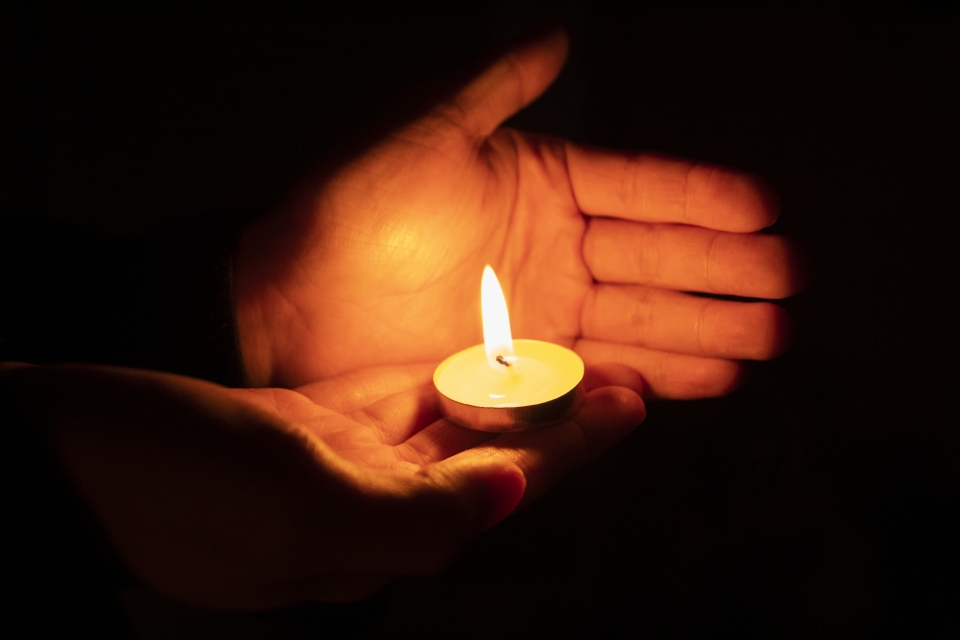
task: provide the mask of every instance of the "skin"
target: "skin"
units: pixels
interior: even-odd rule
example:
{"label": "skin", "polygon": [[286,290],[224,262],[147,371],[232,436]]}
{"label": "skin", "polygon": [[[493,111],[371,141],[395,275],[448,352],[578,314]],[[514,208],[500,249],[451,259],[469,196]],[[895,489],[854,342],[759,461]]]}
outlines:
{"label": "skin", "polygon": [[[230,389],[180,376],[106,367],[2,365],[0,384],[11,386],[30,418],[44,429],[64,465],[130,569],[153,588],[186,602],[225,609],[264,609],[311,599],[342,601],[363,598],[397,577],[438,571],[485,528],[533,500],[564,475],[614,445],[645,418],[644,398],[701,398],[729,393],[743,380],[743,359],[771,359],[788,346],[790,319],[774,304],[695,297],[691,291],[777,300],[800,289],[800,257],[787,239],[757,232],[775,222],[778,204],[761,180],[722,168],[599,149],[499,127],[504,120],[540,95],[558,74],[567,54],[567,35],[557,31],[509,52],[425,116],[395,131],[351,161],[306,183],[284,206],[251,224],[242,237],[236,263],[237,322],[248,379],[256,389]],[[463,429],[439,417],[429,377],[437,361],[480,340],[479,281],[486,263],[492,264],[506,293],[515,337],[544,339],[574,348],[586,362],[586,402],[572,418],[543,431],[495,436]]]}
{"label": "skin", "polygon": [[395,131],[358,158],[302,188],[286,205],[250,227],[240,245],[237,273],[238,316],[242,350],[251,383],[289,387],[370,366],[436,361],[480,341],[479,284],[484,264],[491,263],[504,288],[515,337],[543,339],[574,348],[588,364],[619,361],[641,373],[648,397],[695,398],[728,394],[743,378],[741,359],[768,359],[785,350],[790,336],[790,318],[773,303],[739,303],[689,296],[690,291],[773,299],[791,296],[802,284],[797,253],[787,238],[752,233],[771,225],[779,214],[775,197],[757,178],[717,167],[585,147],[567,141],[500,128],[500,123],[541,94],[559,73],[567,53],[567,35],[558,31],[507,54],[423,117]]}
{"label": "skin", "polygon": [[144,583],[169,596],[201,606],[231,610],[269,609],[311,599],[346,601],[367,597],[397,577],[435,572],[445,567],[465,544],[517,508],[528,504],[570,471],[605,451],[644,419],[636,373],[617,364],[591,368],[585,380],[588,392],[583,407],[570,419],[542,431],[499,435],[466,430],[441,418],[431,398],[432,367],[416,366],[374,368],[335,377],[296,389],[229,389],[204,381],[171,374],[88,365],[33,366],[7,363],[0,365],[0,385],[11,390],[32,422],[42,426],[67,472],[92,509],[123,561]]}

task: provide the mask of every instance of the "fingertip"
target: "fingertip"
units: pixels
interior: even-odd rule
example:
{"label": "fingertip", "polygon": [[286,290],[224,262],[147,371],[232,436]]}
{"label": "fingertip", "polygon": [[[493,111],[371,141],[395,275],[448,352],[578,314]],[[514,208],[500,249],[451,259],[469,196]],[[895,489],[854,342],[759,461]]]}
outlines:
{"label": "fingertip", "polygon": [[588,393],[584,404],[579,413],[580,417],[592,426],[599,426],[616,431],[624,429],[632,429],[641,423],[646,417],[645,403],[639,394],[629,388],[616,386],[605,386]]}
{"label": "fingertip", "polygon": [[785,236],[763,235],[763,240],[771,250],[766,268],[769,275],[769,283],[768,288],[763,296],[770,299],[782,299],[795,295],[807,287],[811,279],[812,271],[812,264],[804,247],[794,239]]}
{"label": "fingertip", "polygon": [[759,176],[734,171],[724,167],[702,164],[692,166],[687,176],[688,213],[688,217],[694,224],[701,224],[723,231],[743,233],[758,231],[773,225],[779,216],[781,207],[778,193],[768,182]]}
{"label": "fingertip", "polygon": [[550,49],[559,60],[565,62],[569,54],[570,48],[570,35],[569,28],[564,24],[558,21],[556,21],[551,24],[546,25],[540,32],[544,34],[543,38],[544,46]]}
{"label": "fingertip", "polygon": [[747,372],[746,365],[741,361],[737,360],[691,357],[684,366],[671,370],[661,378],[659,389],[655,389],[650,396],[658,399],[687,400],[727,396],[738,389],[746,379]]}
{"label": "fingertip", "polygon": [[736,173],[733,179],[734,187],[731,195],[730,202],[734,210],[731,218],[734,222],[731,231],[746,232],[754,232],[772,226],[780,216],[781,208],[780,198],[773,186],[761,177],[751,174],[744,174]]}
{"label": "fingertip", "polygon": [[510,49],[521,51],[543,50],[549,52],[554,56],[565,59],[569,51],[570,41],[569,28],[559,20],[550,20],[524,34]]}
{"label": "fingertip", "polygon": [[509,105],[511,112],[500,115],[507,117],[539,97],[555,80],[566,62],[569,52],[570,40],[568,31],[560,22],[549,22],[538,28],[530,31],[504,48],[498,62],[490,69],[495,71],[494,76],[507,83],[498,85],[503,88],[513,81],[518,81],[519,99],[517,103]]}
{"label": "fingertip", "polygon": [[491,502],[488,516],[483,529],[488,529],[505,519],[519,504],[525,492],[526,486],[526,478],[521,470],[513,464],[485,478],[486,487]]}
{"label": "fingertip", "polygon": [[779,195],[774,187],[764,179],[755,175],[751,175],[747,178],[752,182],[752,186],[756,195],[757,203],[756,207],[763,225],[761,228],[767,228],[773,225],[779,219],[782,209],[782,204]]}
{"label": "fingertip", "polygon": [[615,400],[620,404],[622,416],[625,422],[629,423],[633,426],[640,424],[646,417],[646,411],[645,404],[640,394],[630,389],[618,387],[613,387],[612,389]]}
{"label": "fingertip", "polygon": [[644,421],[646,417],[646,411],[645,404],[640,395],[629,389],[617,387],[611,388],[613,398],[619,406],[620,412],[620,417],[623,423],[632,429]]}
{"label": "fingertip", "polygon": [[546,25],[530,33],[510,55],[516,63],[516,69],[530,80],[524,85],[523,106],[540,96],[557,77],[566,62],[569,52],[570,40],[568,31],[562,24],[554,22]]}
{"label": "fingertip", "polygon": [[787,267],[791,275],[789,282],[789,293],[785,297],[798,293],[810,285],[815,275],[814,265],[806,248],[794,238],[784,237],[784,241]]}
{"label": "fingertip", "polygon": [[484,138],[492,133],[507,119],[540,96],[558,76],[565,63],[569,48],[569,37],[566,29],[556,22],[541,29],[531,32],[499,49],[494,59],[446,103],[439,105],[436,113],[443,114],[441,123],[452,124],[473,138]]}
{"label": "fingertip", "polygon": [[732,369],[732,375],[727,379],[726,384],[721,385],[715,396],[720,397],[728,395],[739,389],[749,379],[749,369],[746,363],[739,361],[731,361]]}
{"label": "fingertip", "polygon": [[771,335],[771,343],[767,352],[759,359],[766,360],[775,358],[787,351],[792,344],[795,336],[795,325],[793,320],[789,314],[782,308],[773,304],[769,304],[770,308],[770,318],[769,323]]}

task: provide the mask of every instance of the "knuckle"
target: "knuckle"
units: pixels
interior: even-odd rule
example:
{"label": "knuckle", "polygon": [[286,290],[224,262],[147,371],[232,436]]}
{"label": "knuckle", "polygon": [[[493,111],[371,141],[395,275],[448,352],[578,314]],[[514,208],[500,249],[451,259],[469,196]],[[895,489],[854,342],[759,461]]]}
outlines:
{"label": "knuckle", "polygon": [[601,280],[610,275],[607,254],[607,248],[604,240],[609,229],[608,225],[610,221],[596,218],[589,218],[582,244],[582,253],[591,275],[595,279]]}
{"label": "knuckle", "polygon": [[[727,288],[726,278],[727,274],[726,266],[730,261],[730,256],[736,253],[737,247],[731,247],[729,236],[718,231],[712,232],[703,255],[703,260],[701,268],[701,275],[707,286],[708,291],[712,293],[723,293]],[[742,282],[734,281],[731,286],[742,286]],[[732,263],[737,264],[739,260]]]}
{"label": "knuckle", "polygon": [[598,334],[603,331],[603,323],[604,317],[600,310],[608,294],[605,287],[591,287],[582,308],[581,317],[581,333],[586,336]]}
{"label": "knuckle", "polygon": [[669,233],[660,225],[640,223],[636,225],[637,233],[637,241],[632,243],[634,252],[634,257],[631,263],[633,270],[633,280],[640,282],[660,283],[667,274],[671,273],[671,256],[669,250],[663,250],[669,243]]}
{"label": "knuckle", "polygon": [[655,312],[655,305],[652,299],[653,293],[651,289],[647,287],[638,287],[635,291],[629,303],[628,321],[631,328],[632,337],[643,336],[654,324],[656,319]]}
{"label": "knuckle", "polygon": [[712,345],[705,344],[707,329],[711,324],[710,317],[710,313],[717,301],[710,299],[705,299],[702,303],[696,317],[694,329],[696,344],[696,353],[699,355],[704,355],[708,353]]}

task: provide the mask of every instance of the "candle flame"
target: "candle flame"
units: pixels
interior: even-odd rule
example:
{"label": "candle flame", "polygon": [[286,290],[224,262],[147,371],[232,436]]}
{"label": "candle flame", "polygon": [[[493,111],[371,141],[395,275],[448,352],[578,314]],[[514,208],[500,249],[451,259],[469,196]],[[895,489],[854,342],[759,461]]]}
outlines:
{"label": "candle flame", "polygon": [[484,341],[487,359],[492,368],[508,372],[515,359],[510,323],[506,304],[502,289],[495,274],[490,266],[486,265],[483,273],[481,285],[481,298]]}

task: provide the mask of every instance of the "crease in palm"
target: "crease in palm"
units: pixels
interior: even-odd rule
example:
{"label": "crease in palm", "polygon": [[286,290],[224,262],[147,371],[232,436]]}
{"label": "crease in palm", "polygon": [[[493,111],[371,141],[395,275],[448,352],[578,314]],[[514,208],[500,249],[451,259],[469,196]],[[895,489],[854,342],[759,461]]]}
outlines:
{"label": "crease in palm", "polygon": [[402,128],[315,185],[311,194],[285,213],[299,231],[288,255],[268,255],[260,263],[284,263],[291,276],[270,283],[282,305],[252,297],[269,320],[295,314],[296,319],[253,330],[268,347],[262,382],[291,387],[368,367],[434,362],[481,340],[478,285],[484,264],[492,264],[505,289],[515,336],[554,341],[576,349],[588,366],[612,362],[631,367],[645,378],[648,397],[691,398],[728,394],[743,380],[743,360],[773,358],[789,343],[790,319],[774,304],[698,299],[687,292],[740,295],[759,299],[786,297],[800,288],[797,254],[784,238],[756,233],[777,219],[775,200],[756,177],[721,168],[627,152],[598,149],[500,127],[501,122],[542,93],[559,71],[566,55],[566,38],[555,35],[502,58],[421,119]]}
{"label": "crease in palm", "polygon": [[[551,340],[572,346],[578,331],[579,309],[591,279],[582,260],[564,259],[563,254],[578,255],[585,223],[571,198],[533,192],[527,184],[565,179],[556,175],[561,165],[553,149],[534,154],[531,146],[554,146],[551,142],[531,140],[519,133],[503,130],[482,149],[462,148],[460,154],[469,158],[456,164],[445,154],[429,152],[417,144],[419,161],[407,164],[408,173],[391,177],[391,183],[377,188],[390,194],[391,207],[382,206],[379,195],[316,213],[333,230],[317,248],[320,266],[311,275],[314,291],[326,299],[328,320],[313,334],[317,345],[339,343],[346,348],[326,363],[324,374],[337,374],[357,367],[438,360],[480,340],[479,283],[484,263],[492,264],[504,284],[516,336]],[[382,174],[375,167],[362,166],[336,178],[328,188],[356,192],[351,183],[367,183],[366,173]],[[420,172],[438,177],[427,187],[419,180]],[[307,317],[316,313],[310,304],[301,312]]]}

